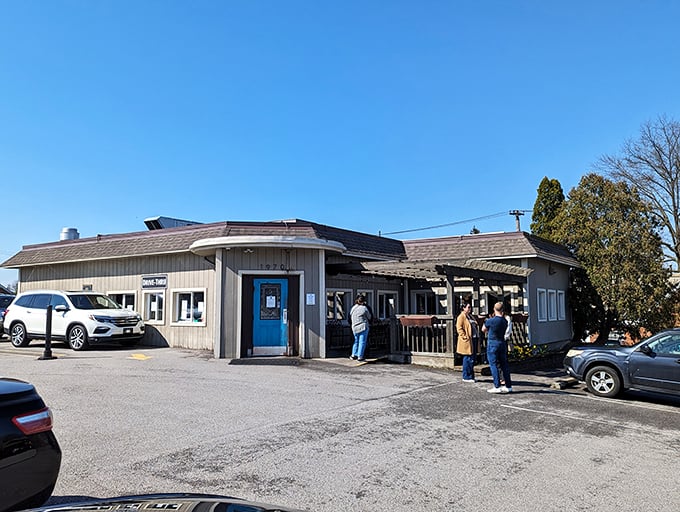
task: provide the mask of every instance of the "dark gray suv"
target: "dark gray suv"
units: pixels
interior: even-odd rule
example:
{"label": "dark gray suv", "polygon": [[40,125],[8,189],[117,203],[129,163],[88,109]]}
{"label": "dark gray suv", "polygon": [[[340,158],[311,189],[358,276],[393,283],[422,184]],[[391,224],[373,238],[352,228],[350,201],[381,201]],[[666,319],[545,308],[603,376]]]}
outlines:
{"label": "dark gray suv", "polygon": [[664,393],[680,396],[680,328],[663,331],[632,346],[602,345],[587,345],[571,348],[564,359],[564,367],[568,374],[577,379],[585,382],[590,392],[597,396],[614,397],[625,389],[634,389]]}

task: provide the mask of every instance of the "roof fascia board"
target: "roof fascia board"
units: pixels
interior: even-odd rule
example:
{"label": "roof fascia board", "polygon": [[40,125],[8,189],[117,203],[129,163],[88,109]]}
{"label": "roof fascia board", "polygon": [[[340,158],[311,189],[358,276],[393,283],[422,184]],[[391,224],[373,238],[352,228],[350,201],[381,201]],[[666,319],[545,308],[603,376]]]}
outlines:
{"label": "roof fascia board", "polygon": [[344,245],[339,242],[306,237],[284,236],[252,235],[254,236],[233,236],[212,238],[197,240],[190,245],[189,250],[194,253],[200,255],[206,255],[211,254],[216,250],[222,248],[229,250],[233,248],[252,248],[263,247],[328,250],[342,253],[347,250]]}
{"label": "roof fascia board", "polygon": [[15,269],[41,266],[58,265],[96,261],[113,260],[135,258],[142,258],[150,256],[157,256],[186,253],[191,252],[187,249],[178,250],[157,252],[152,252],[140,254],[131,254],[111,256],[84,258],[73,259],[65,260],[38,262],[8,266],[0,265],[1,268]]}
{"label": "roof fascia board", "polygon": [[527,254],[521,255],[502,256],[502,257],[489,256],[482,258],[476,258],[476,259],[488,261],[492,260],[496,261],[501,260],[526,259],[540,259],[562,264],[571,267],[578,268],[582,267],[575,258],[571,259],[567,257],[561,257],[556,255],[534,254]]}

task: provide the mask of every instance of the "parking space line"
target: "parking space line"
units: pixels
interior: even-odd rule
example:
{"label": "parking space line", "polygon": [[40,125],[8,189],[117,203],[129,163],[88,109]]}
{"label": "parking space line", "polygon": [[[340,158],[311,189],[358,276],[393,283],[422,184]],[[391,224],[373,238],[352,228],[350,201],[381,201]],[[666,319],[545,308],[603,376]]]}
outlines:
{"label": "parking space line", "polygon": [[[0,349],[0,354],[4,354],[16,356],[25,357],[37,358],[43,356],[44,352],[43,350],[37,350],[15,349]],[[63,358],[68,355],[64,353],[57,353],[53,351],[52,355],[57,358]]]}
{"label": "parking space line", "polygon": [[575,398],[578,398],[595,401],[599,401],[610,404],[616,404],[624,406],[634,407],[663,412],[668,412],[676,414],[680,414],[680,410],[677,409],[670,406],[646,404],[630,402],[618,400],[613,400],[609,398],[603,398],[587,395],[580,395],[568,393],[564,393]]}
{"label": "parking space line", "polygon": [[[538,414],[554,416],[566,419],[586,422],[591,423],[595,423],[613,426],[622,427],[622,426],[619,422],[593,419],[592,418],[575,416],[567,414],[549,412],[514,406],[508,405],[500,405],[503,407],[520,411]],[[642,432],[647,432],[647,430],[639,428],[623,425],[623,428],[625,428]]]}
{"label": "parking space line", "polygon": [[564,419],[580,421],[588,423],[595,423],[610,426],[614,426],[617,428],[622,428],[648,434],[653,431],[652,429],[642,428],[621,423],[617,421],[600,420],[587,417],[582,417],[565,414],[549,412],[514,406],[508,405],[500,405],[503,407],[519,411],[559,417]]}

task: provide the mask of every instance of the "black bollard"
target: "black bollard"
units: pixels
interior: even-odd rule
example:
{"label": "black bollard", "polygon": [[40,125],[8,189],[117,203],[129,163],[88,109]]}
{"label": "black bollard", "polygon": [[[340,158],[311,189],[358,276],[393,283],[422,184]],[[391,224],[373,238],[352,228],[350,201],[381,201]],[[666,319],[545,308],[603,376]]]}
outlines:
{"label": "black bollard", "polygon": [[42,356],[37,359],[42,360],[47,360],[56,359],[56,357],[52,355],[51,346],[52,315],[52,311],[53,309],[52,305],[48,305],[46,312],[46,320],[45,343],[45,347],[44,352]]}

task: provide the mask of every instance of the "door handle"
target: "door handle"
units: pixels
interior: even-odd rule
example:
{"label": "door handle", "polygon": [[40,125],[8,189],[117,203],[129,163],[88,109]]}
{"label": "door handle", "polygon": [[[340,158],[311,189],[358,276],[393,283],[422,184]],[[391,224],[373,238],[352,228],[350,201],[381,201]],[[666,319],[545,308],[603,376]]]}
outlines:
{"label": "door handle", "polygon": [[288,311],[287,308],[284,308],[283,311],[283,324],[287,324],[287,315]]}

